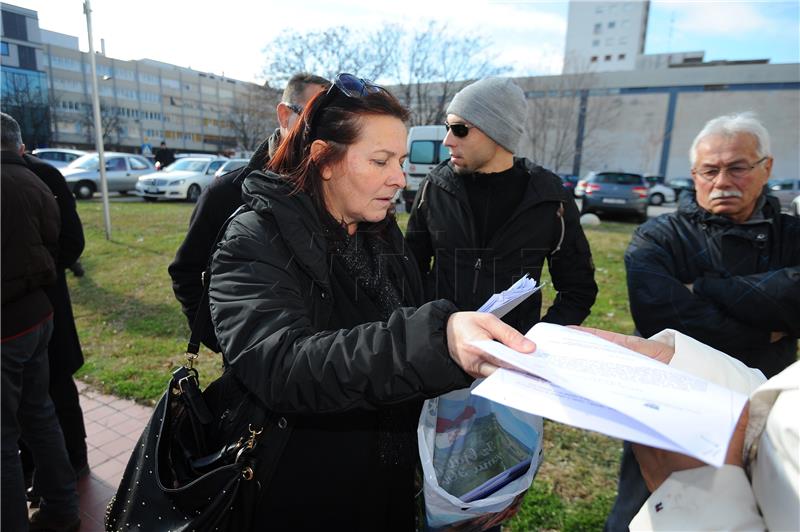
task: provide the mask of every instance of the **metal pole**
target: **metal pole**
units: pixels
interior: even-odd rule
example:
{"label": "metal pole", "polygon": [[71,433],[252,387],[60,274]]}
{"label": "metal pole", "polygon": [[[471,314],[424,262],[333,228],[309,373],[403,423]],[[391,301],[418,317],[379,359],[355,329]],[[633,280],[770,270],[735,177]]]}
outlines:
{"label": "metal pole", "polygon": [[91,76],[93,92],[92,98],[93,102],[94,125],[96,141],[96,147],[98,154],[98,167],[100,175],[101,189],[104,216],[105,230],[107,240],[111,240],[111,226],[107,179],[106,172],[102,125],[96,68],[96,62],[93,44],[90,0],[85,0],[84,5],[84,12],[86,16],[91,70]]}

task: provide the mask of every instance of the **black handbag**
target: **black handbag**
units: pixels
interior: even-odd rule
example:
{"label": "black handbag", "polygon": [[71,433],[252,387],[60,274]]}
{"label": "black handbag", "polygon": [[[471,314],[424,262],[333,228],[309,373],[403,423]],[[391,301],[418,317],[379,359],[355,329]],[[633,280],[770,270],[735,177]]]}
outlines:
{"label": "black handbag", "polygon": [[187,349],[187,363],[174,371],[166,391],[159,401],[130,458],[117,491],[107,506],[104,525],[107,531],[175,531],[250,530],[260,491],[269,484],[291,431],[288,419],[270,411],[228,370],[201,392],[198,372],[193,366],[208,317],[208,278],[204,274],[204,294],[193,323],[191,337]]}

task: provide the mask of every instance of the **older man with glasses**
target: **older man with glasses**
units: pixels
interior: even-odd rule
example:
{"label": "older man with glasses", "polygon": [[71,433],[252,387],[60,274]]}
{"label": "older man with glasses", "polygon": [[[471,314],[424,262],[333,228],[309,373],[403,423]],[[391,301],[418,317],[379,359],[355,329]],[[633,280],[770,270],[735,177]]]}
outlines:
{"label": "older man with glasses", "polygon": [[[637,229],[625,256],[631,313],[638,330],[645,338],[667,328],[675,329],[732,356],[772,377],[797,360],[797,340],[800,335],[800,220],[781,213],[778,200],[768,195],[765,187],[773,165],[768,131],[753,115],[746,113],[711,119],[695,139],[689,152],[696,195],[684,195],[677,211],[650,221]],[[624,531],[649,494],[630,448],[626,443],[623,453],[617,501],[606,524],[607,529]]]}
{"label": "older man with glasses", "polygon": [[541,296],[538,292],[506,315],[503,320],[523,333],[540,320],[563,325],[580,324],[588,315],[597,293],[590,248],[579,222],[579,214],[575,203],[556,175],[526,159],[513,156],[523,132],[527,112],[524,92],[508,78],[487,78],[468,85],[457,93],[448,107],[444,145],[450,150],[451,158],[433,169],[420,186],[409,218],[406,240],[413,251],[425,281],[428,298],[449,298],[462,310],[475,310],[491,295],[506,288],[526,274],[539,281],[546,260],[557,295],[541,319]]}

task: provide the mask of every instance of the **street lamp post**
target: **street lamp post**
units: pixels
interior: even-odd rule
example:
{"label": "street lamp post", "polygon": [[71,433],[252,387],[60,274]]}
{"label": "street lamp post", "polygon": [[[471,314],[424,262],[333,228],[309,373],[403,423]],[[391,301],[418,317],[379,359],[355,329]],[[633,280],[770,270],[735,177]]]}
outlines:
{"label": "street lamp post", "polygon": [[111,226],[107,178],[106,174],[103,136],[100,107],[96,67],[96,61],[93,44],[90,0],[85,0],[84,5],[84,12],[86,16],[90,58],[93,98],[94,130],[95,128],[96,146],[98,154],[98,167],[100,175],[101,189],[104,217],[106,239],[111,240]]}

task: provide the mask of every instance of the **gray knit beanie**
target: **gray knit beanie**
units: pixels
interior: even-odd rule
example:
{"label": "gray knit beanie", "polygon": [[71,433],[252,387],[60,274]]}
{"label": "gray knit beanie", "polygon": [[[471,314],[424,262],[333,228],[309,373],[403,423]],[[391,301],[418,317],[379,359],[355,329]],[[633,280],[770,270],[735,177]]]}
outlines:
{"label": "gray knit beanie", "polygon": [[465,87],[457,93],[447,108],[447,114],[455,114],[474,125],[498,144],[513,153],[517,150],[520,138],[523,132],[526,115],[527,104],[523,90],[509,78],[503,78],[491,77],[480,80]]}

